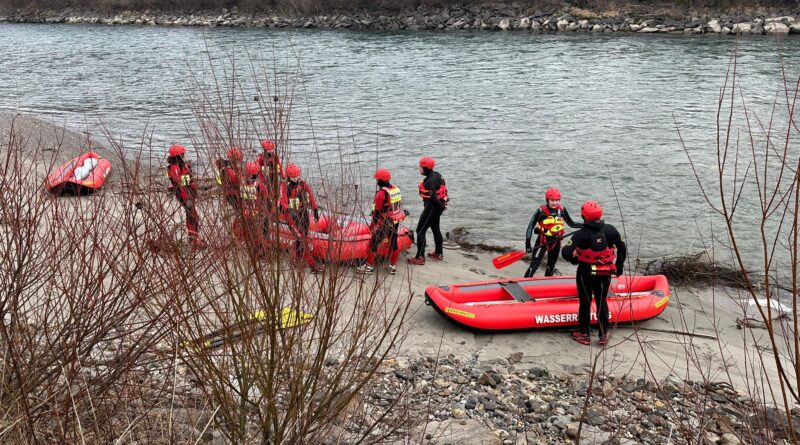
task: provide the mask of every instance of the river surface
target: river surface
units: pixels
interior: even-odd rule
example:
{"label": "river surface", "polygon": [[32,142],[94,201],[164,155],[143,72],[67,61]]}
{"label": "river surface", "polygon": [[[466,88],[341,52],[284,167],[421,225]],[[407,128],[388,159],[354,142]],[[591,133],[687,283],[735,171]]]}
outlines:
{"label": "river surface", "polygon": [[[361,161],[350,181],[369,187],[376,162],[391,169],[412,209],[418,211],[416,162],[423,154],[434,157],[451,190],[452,206],[442,219],[445,231],[464,225],[478,241],[522,247],[527,221],[549,186],[561,188],[566,208],[577,219],[582,201],[595,198],[607,207],[607,221],[624,228],[635,255],[650,257],[701,249],[711,227],[722,228],[703,200],[676,130],[677,124],[704,180],[715,179],[715,124],[718,101],[736,39],[716,36],[489,33],[407,33],[261,29],[126,27],[0,24],[0,108],[26,112],[99,135],[99,121],[134,150],[145,131],[152,135],[152,150],[160,155],[172,141],[197,140],[197,127],[181,82],[193,74],[207,77],[213,65],[219,78],[234,57],[243,83],[252,86],[251,68],[279,71],[278,83],[294,85],[291,143],[291,158],[299,161],[312,184],[319,171],[337,163],[340,151],[348,161]],[[774,37],[754,36],[739,40],[738,79],[750,112],[766,123],[781,82],[778,44]],[[790,82],[798,75],[800,39],[783,38],[780,49]],[[779,113],[775,118],[779,134],[787,132]],[[318,153],[326,162],[312,162],[311,153]],[[754,200],[742,208],[754,210]]]}

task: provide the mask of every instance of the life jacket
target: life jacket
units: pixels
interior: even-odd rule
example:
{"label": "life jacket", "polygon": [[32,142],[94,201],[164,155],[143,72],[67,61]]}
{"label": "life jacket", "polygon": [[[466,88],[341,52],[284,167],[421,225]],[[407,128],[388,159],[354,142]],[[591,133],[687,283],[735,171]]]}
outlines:
{"label": "life jacket", "polygon": [[242,211],[245,217],[257,215],[259,202],[258,200],[259,196],[258,181],[247,181],[240,186],[240,196],[242,204]]}
{"label": "life jacket", "polygon": [[261,166],[262,174],[271,179],[279,178],[281,175],[281,166],[279,161],[274,154],[268,158],[262,154],[257,157],[257,163]]}
{"label": "life jacket", "polygon": [[563,236],[564,232],[564,221],[562,215],[563,208],[559,204],[556,208],[556,213],[552,214],[548,205],[543,205],[539,208],[547,217],[538,222],[540,236],[551,237]]}
{"label": "life jacket", "polygon": [[230,196],[239,196],[239,188],[237,185],[239,180],[232,166],[228,165],[217,171],[216,180],[217,184],[223,187],[225,195]]}
{"label": "life jacket", "polygon": [[[446,183],[443,177],[437,172],[436,172],[439,176],[441,184],[436,193],[439,200],[446,204],[449,202],[449,197],[447,188]],[[432,194],[430,190],[426,189],[424,184],[424,180],[420,180],[418,187],[419,195],[423,200],[427,200],[431,198]]]}
{"label": "life jacket", "polygon": [[287,184],[287,207],[290,212],[296,213],[306,209],[309,204],[309,200],[306,191],[307,184],[302,180],[293,185],[291,183]]}
{"label": "life jacket", "polygon": [[[381,187],[380,190],[386,192],[389,199],[385,203],[383,208],[378,210],[379,213],[386,214],[392,221],[397,222],[403,221],[406,217],[406,215],[402,207],[402,198],[400,188],[394,185],[391,188],[387,187]],[[372,211],[376,212],[374,201]]]}
{"label": "life jacket", "polygon": [[[179,187],[192,187],[192,180],[191,171],[188,165],[170,164],[167,168],[166,174],[168,179],[172,182],[170,188]],[[170,175],[170,169],[173,165],[177,165],[179,169],[179,183],[175,183]]]}
{"label": "life jacket", "polygon": [[605,231],[601,230],[592,234],[591,248],[587,249],[575,248],[575,257],[581,262],[591,266],[592,275],[612,275],[616,270],[615,262],[616,260],[616,249],[608,246]]}

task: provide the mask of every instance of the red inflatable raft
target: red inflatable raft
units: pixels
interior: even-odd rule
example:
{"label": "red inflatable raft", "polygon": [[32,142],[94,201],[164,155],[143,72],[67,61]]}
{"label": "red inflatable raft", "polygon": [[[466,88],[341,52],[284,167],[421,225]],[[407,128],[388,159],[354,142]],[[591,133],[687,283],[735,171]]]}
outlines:
{"label": "red inflatable raft", "polygon": [[89,192],[96,190],[103,186],[107,177],[111,171],[111,163],[93,151],[90,151],[69,161],[61,166],[47,177],[46,184],[49,191],[56,193],[73,193],[77,194]]}
{"label": "red inflatable raft", "polygon": [[[346,261],[366,259],[369,249],[370,237],[369,225],[366,221],[346,217],[336,218],[329,215],[322,215],[315,223],[312,218],[309,236],[312,247],[312,255],[319,259],[327,261]],[[413,241],[413,234],[409,229],[401,225],[398,234],[398,248],[401,252],[409,249]],[[280,231],[281,243],[284,248],[289,248],[293,245],[295,238],[288,225],[282,222]],[[377,252],[379,257],[389,256],[389,240],[385,239],[379,244]]]}
{"label": "red inflatable raft", "polygon": [[[577,326],[578,299],[575,277],[539,277],[469,283],[426,288],[426,303],[432,305],[442,316],[462,326],[477,330],[510,330],[540,328],[553,328]],[[608,300],[611,323],[627,323],[646,320],[657,316],[663,312],[669,300],[669,285],[666,277],[662,275],[648,276],[624,276],[612,279]],[[596,308],[593,301],[591,309],[592,325],[597,323]]]}

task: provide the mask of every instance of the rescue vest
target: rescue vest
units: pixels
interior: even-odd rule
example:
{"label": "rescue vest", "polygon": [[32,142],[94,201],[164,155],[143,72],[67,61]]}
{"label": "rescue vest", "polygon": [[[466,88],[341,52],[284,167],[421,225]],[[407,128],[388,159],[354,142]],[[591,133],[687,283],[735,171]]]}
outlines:
{"label": "rescue vest", "polygon": [[236,181],[230,178],[236,174],[234,173],[230,173],[234,171],[232,166],[226,166],[216,172],[216,181],[218,185],[222,186],[226,196],[238,196],[239,192],[238,188],[235,183]]}
{"label": "rescue vest", "polygon": [[575,248],[575,258],[581,262],[590,265],[593,275],[612,275],[616,270],[615,262],[616,260],[616,249],[612,247],[608,247],[605,232],[601,230],[600,232],[592,233],[591,249],[587,249]]}
{"label": "rescue vest", "polygon": [[252,183],[250,184],[243,184],[240,188],[240,195],[242,200],[255,201],[258,197],[258,189],[256,183]]}
{"label": "rescue vest", "polygon": [[562,215],[563,208],[560,205],[556,207],[556,212],[554,215],[550,213],[550,209],[548,205],[543,205],[539,208],[546,216],[544,219],[538,222],[539,230],[540,234],[547,237],[563,236],[564,232],[564,221]]}
{"label": "rescue vest", "polygon": [[[440,174],[441,184],[439,188],[436,193],[439,200],[446,204],[449,200],[448,190],[444,179]],[[431,198],[432,194],[430,190],[426,189],[424,185],[424,180],[419,182],[418,189],[419,195],[423,200],[427,200]]]}
{"label": "rescue vest", "polygon": [[[169,165],[166,172],[167,178],[171,181],[173,186],[184,187],[190,187],[192,182],[191,171],[188,166],[184,164],[183,166],[178,165],[179,171],[179,183],[175,184],[170,175],[170,169],[172,165]],[[178,164],[173,164],[174,165]]]}
{"label": "rescue vest", "polygon": [[[385,203],[383,208],[377,210],[379,212],[387,214],[392,221],[397,222],[403,221],[406,217],[405,213],[402,208],[402,198],[400,188],[394,185],[391,188],[387,187],[381,187],[380,190],[386,192],[389,199]],[[373,203],[372,211],[376,212],[374,201]]]}
{"label": "rescue vest", "polygon": [[296,212],[305,209],[309,202],[305,189],[306,186],[304,182],[300,181],[293,186],[287,184],[287,206],[290,211],[294,211]]}

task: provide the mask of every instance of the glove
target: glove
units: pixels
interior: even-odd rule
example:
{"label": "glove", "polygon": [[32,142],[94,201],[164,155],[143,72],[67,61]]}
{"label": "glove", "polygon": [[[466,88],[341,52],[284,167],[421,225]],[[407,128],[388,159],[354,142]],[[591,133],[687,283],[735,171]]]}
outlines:
{"label": "glove", "polygon": [[315,221],[318,221],[319,219],[319,213],[318,208],[314,208],[313,211]]}
{"label": "glove", "polygon": [[540,234],[540,231],[538,226],[537,226],[535,227],[534,228],[534,233],[536,234]]}
{"label": "glove", "polygon": [[530,243],[526,243],[525,248],[526,253],[532,253],[532,249]]}
{"label": "glove", "polygon": [[189,199],[188,199],[184,201],[184,206],[186,210],[192,210],[193,206],[193,200]]}
{"label": "glove", "polygon": [[623,275],[624,267],[623,265],[617,265],[616,268],[616,272],[615,270],[614,276],[618,277],[622,275]]}

